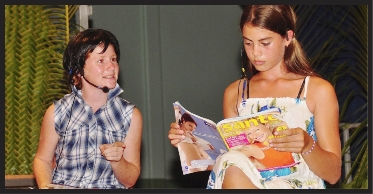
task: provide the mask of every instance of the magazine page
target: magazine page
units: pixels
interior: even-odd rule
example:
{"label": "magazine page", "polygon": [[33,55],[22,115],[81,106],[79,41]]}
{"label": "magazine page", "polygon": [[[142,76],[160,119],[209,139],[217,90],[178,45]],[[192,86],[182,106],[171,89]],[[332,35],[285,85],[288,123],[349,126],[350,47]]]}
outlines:
{"label": "magazine page", "polygon": [[228,150],[220,136],[216,128],[216,124],[212,121],[192,113],[183,107],[179,102],[172,103],[174,106],[176,122],[179,124],[181,129],[184,130],[184,134],[186,138],[178,144],[178,148],[182,171],[184,175],[190,173],[202,171],[211,170],[216,160],[217,156],[228,151]]}
{"label": "magazine page", "polygon": [[271,138],[275,138],[278,136],[273,135],[273,132],[288,129],[288,126],[286,122],[282,120],[280,112],[278,108],[273,108],[250,115],[231,118],[223,120],[217,124],[217,128],[229,150],[234,150],[241,151],[250,158],[259,171],[267,171],[279,168],[290,167],[297,164],[298,159],[295,160],[296,155],[295,153],[278,151],[270,147],[268,142]]}

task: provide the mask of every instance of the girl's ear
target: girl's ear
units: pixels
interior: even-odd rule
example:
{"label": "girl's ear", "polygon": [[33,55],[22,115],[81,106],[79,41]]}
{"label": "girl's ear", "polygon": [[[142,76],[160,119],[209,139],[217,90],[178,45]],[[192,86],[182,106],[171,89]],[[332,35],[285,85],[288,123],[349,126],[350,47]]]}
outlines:
{"label": "girl's ear", "polygon": [[295,34],[293,30],[288,30],[287,33],[290,41],[291,40],[294,38],[295,38]]}
{"label": "girl's ear", "polygon": [[289,30],[285,33],[287,33],[286,36],[286,43],[287,41],[286,46],[288,46],[293,38],[295,38],[295,34],[293,30]]}

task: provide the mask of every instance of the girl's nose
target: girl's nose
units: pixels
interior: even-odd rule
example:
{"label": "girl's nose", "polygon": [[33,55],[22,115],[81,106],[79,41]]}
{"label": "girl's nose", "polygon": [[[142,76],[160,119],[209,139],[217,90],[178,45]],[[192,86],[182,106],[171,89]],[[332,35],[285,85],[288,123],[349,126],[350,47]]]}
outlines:
{"label": "girl's nose", "polygon": [[257,46],[253,45],[252,53],[254,57],[258,57],[261,56],[262,53],[259,47],[260,46]]}

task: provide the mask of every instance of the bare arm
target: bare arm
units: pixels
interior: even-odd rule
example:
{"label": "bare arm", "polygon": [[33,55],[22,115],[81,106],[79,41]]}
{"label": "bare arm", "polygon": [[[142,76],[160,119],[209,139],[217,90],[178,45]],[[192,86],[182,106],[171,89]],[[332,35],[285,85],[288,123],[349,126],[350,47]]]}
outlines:
{"label": "bare arm", "polygon": [[[103,155],[106,159],[110,161],[111,166],[115,176],[121,184],[128,188],[133,187],[135,184],[140,174],[140,152],[142,133],[142,116],[140,111],[136,108],[134,108],[131,121],[129,130],[124,142],[114,142],[113,146],[109,145],[101,145],[100,148]],[[119,154],[121,157],[117,158]]]}
{"label": "bare arm", "polygon": [[[339,111],[337,98],[334,89],[330,83],[320,79],[318,81],[311,85],[309,92],[313,94],[315,105],[314,111],[315,129],[318,141],[313,151],[309,154],[303,156],[312,171],[323,179],[334,185],[339,179],[341,175],[341,146],[339,130]],[[310,146],[313,142],[312,139],[308,143],[306,148],[301,151],[303,152],[310,150]]]}
{"label": "bare arm", "polygon": [[[321,178],[331,184],[335,184],[339,179],[341,175],[341,145],[339,131],[339,115],[337,98],[334,89],[330,83],[320,78],[313,77],[312,81],[310,81],[307,99],[307,104],[309,108],[314,115],[314,124],[317,137],[317,141],[311,153],[307,154],[302,154],[304,159],[312,171]],[[294,128],[292,129],[275,132],[275,135],[286,135],[285,137],[275,138],[270,140],[271,146],[280,151],[286,151],[302,153],[309,151],[312,147],[313,142],[312,137],[307,134],[307,132],[299,128]]]}
{"label": "bare arm", "polygon": [[54,154],[59,137],[55,130],[54,123],[54,105],[52,104],[46,111],[43,119],[40,133],[40,137],[38,147],[33,163],[33,172],[39,188],[45,187],[52,182],[52,171],[54,163]]}

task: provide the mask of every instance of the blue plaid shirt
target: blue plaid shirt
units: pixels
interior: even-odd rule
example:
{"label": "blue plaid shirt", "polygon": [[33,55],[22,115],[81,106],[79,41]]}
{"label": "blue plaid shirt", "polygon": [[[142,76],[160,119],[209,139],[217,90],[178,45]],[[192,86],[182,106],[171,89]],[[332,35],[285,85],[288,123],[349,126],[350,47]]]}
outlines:
{"label": "blue plaid shirt", "polygon": [[115,177],[109,162],[101,155],[99,147],[102,144],[110,144],[117,141],[124,141],[130,125],[133,109],[135,105],[125,100],[118,96],[123,91],[117,83],[116,88],[109,90],[107,102],[94,113],[89,105],[84,102],[81,91],[76,89],[73,85],[72,93],[66,95],[61,99],[53,103],[55,107],[54,113],[55,115],[55,131],[60,135],[55,154],[57,164],[53,171],[52,183],[56,184],[61,184],[83,188],[91,188],[112,189],[125,188]]}

